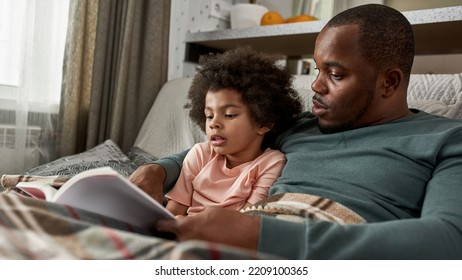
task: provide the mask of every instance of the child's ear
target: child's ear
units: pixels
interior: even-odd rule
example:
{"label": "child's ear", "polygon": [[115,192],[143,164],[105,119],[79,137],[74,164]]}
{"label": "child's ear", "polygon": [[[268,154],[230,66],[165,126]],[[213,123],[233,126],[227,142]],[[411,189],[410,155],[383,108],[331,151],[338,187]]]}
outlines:
{"label": "child's ear", "polygon": [[266,134],[268,132],[272,129],[273,125],[269,126],[265,126],[261,125],[257,132],[257,134],[262,135]]}

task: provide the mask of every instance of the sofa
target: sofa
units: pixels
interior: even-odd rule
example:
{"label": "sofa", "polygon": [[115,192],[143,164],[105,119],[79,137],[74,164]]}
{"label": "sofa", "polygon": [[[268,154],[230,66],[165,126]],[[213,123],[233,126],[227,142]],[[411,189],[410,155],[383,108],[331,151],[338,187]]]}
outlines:
{"label": "sofa", "polygon": [[[163,157],[181,151],[190,147],[196,142],[204,140],[204,133],[189,120],[187,111],[183,108],[192,78],[180,78],[168,82],[161,90],[139,133],[134,146],[145,151],[158,158]],[[408,97],[409,107],[419,109],[434,114],[452,118],[462,118],[462,74],[416,74],[411,76]],[[313,94],[311,84],[316,76],[313,75],[296,75],[292,83],[301,96],[306,110],[311,110],[311,98]]]}
{"label": "sofa", "polygon": [[[222,245],[199,241],[177,242],[152,237],[150,232],[145,229],[135,228],[129,225],[79,209],[75,209],[41,200],[16,196],[3,191],[0,195],[0,259],[210,259],[218,256],[224,259],[270,259],[279,257],[266,255]],[[191,122],[184,106],[191,78],[180,78],[169,81],[163,86],[142,127],[131,150],[125,154],[114,142],[109,139],[97,146],[82,153],[61,158],[49,163],[30,169],[24,174],[4,174],[1,179],[2,186],[6,191],[20,181],[41,181],[59,188],[62,183],[81,171],[102,166],[110,166],[127,176],[141,165],[189,148],[195,143],[206,140],[204,134],[199,127]],[[438,74],[412,75],[408,95],[409,107],[423,110],[430,113],[447,117],[462,119],[462,73],[457,74]],[[306,110],[310,110],[312,92],[310,86],[315,76],[302,75],[294,77],[293,84],[303,99]]]}

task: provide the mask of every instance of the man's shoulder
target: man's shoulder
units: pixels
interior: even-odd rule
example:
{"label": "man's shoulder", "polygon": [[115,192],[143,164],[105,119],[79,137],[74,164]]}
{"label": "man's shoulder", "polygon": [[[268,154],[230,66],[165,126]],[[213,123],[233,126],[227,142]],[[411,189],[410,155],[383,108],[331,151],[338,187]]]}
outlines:
{"label": "man's shoulder", "polygon": [[367,132],[369,133],[372,131],[375,136],[379,135],[382,136],[398,135],[409,136],[419,136],[426,135],[425,139],[433,139],[432,142],[437,138],[441,140],[451,138],[456,135],[459,139],[462,135],[462,119],[454,119],[427,113],[423,111],[413,111],[415,114],[375,127],[370,127]]}
{"label": "man's shoulder", "polygon": [[457,127],[462,127],[462,119],[454,118],[450,118],[433,114],[428,113],[424,111],[418,110],[414,110],[414,115],[409,119],[409,123],[413,125],[417,125],[419,124],[424,125],[427,123],[435,123],[443,125],[444,124]]}

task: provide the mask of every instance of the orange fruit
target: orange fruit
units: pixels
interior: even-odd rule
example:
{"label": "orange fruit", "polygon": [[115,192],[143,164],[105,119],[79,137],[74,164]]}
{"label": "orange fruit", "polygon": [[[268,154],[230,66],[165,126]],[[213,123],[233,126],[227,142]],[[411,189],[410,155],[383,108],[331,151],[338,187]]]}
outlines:
{"label": "orange fruit", "polygon": [[284,23],[284,19],[282,16],[282,15],[275,11],[268,11],[262,16],[260,24],[262,26],[267,25],[271,25]]}
{"label": "orange fruit", "polygon": [[296,16],[294,16],[286,19],[285,22],[286,23],[293,23],[297,22],[312,21],[317,20],[317,18],[313,16],[304,14]]}

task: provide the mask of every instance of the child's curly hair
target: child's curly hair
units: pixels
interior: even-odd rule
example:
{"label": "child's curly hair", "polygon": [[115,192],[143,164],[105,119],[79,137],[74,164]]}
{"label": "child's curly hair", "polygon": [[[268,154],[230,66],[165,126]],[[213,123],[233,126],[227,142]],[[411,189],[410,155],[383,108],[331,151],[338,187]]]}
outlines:
{"label": "child's curly hair", "polygon": [[184,107],[190,109],[189,114],[193,122],[199,125],[205,133],[206,118],[204,114],[205,102],[205,97],[208,91],[217,91],[223,89],[234,89],[242,95],[242,99],[248,106],[252,117],[259,125],[273,127],[266,135],[262,144],[262,148],[268,147],[276,135],[293,124],[295,117],[302,112],[302,104],[298,94],[292,85],[292,76],[287,69],[277,64],[279,56],[256,52],[250,46],[236,48],[221,54],[212,54],[201,56],[199,60],[200,65],[189,89],[188,96],[189,101]]}

